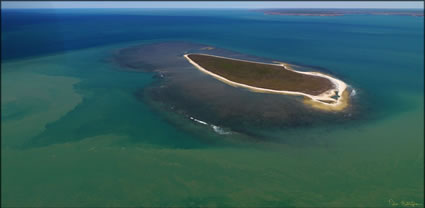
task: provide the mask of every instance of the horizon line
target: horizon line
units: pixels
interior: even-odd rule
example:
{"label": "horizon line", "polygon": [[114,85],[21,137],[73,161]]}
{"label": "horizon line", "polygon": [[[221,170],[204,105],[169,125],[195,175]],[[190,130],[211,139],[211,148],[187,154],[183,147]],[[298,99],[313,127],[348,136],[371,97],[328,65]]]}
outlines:
{"label": "horizon line", "polygon": [[78,1],[1,1],[2,9],[72,9],[76,8],[85,9],[119,9],[140,9],[144,8],[159,9],[244,9],[302,9],[300,8],[309,9],[424,9],[424,4],[420,1],[134,1]]}
{"label": "horizon line", "polygon": [[365,8],[359,7],[345,8],[341,7],[335,8],[337,7],[331,8],[332,7],[327,8],[307,7],[299,7],[283,8],[285,7],[277,8],[268,7],[260,8],[216,8],[196,7],[177,7],[179,8],[171,7],[152,7],[154,8],[144,7],[135,8],[133,7],[121,7],[117,8],[109,7],[92,7],[82,8],[78,7],[68,8],[63,7],[55,8],[47,8],[45,7],[41,8],[34,7],[36,8],[1,8],[2,10],[5,9],[23,9],[21,10],[28,9],[243,9],[247,10],[264,9],[393,9],[391,10],[398,9],[407,9],[424,10],[424,8],[387,8],[375,7]]}

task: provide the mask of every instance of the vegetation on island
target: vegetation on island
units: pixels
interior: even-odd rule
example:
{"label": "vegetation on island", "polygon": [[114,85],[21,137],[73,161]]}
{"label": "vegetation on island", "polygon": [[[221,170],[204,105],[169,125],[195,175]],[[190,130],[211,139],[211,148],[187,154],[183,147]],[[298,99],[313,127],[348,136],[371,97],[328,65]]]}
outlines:
{"label": "vegetation on island", "polygon": [[283,66],[259,63],[249,62],[218,57],[200,54],[189,54],[188,57],[193,61],[203,68],[211,72],[234,82],[251,86],[256,87],[274,90],[300,92],[312,95],[318,95],[333,88],[333,83],[328,79],[321,77],[298,73],[294,71],[286,69]]}

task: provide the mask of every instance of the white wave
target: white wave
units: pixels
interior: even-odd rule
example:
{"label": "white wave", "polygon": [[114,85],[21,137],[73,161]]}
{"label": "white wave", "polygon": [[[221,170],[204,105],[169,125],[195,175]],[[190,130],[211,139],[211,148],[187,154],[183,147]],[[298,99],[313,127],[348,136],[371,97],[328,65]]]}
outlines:
{"label": "white wave", "polygon": [[355,96],[356,94],[356,90],[354,89],[352,89],[350,96]]}
{"label": "white wave", "polygon": [[227,131],[226,131],[220,127],[218,126],[212,125],[211,123],[211,126],[215,132],[222,135],[226,135],[232,133]]}

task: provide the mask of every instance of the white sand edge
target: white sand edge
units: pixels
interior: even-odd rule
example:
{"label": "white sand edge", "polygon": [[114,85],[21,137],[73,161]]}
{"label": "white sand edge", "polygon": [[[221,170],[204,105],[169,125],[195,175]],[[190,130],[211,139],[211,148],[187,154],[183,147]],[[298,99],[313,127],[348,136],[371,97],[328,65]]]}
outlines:
{"label": "white sand edge", "polygon": [[[197,54],[215,57],[246,62],[264,64],[268,65],[281,66],[286,70],[290,70],[297,73],[326,78],[332,82],[335,87],[319,95],[312,95],[300,92],[279,90],[275,90],[257,87],[255,87],[248,85],[235,82],[213,73],[205,69],[188,57],[189,54],[185,54],[184,57],[193,65],[199,70],[205,73],[210,75],[219,80],[233,86],[246,88],[256,92],[261,92],[281,94],[294,95],[298,95],[306,97],[311,99],[312,101],[321,105],[327,106],[327,108],[319,107],[327,110],[342,110],[347,104],[346,98],[344,98],[343,93],[347,88],[347,84],[337,79],[327,75],[316,72],[303,72],[294,70],[288,67],[287,64],[282,63],[280,64],[274,64],[243,60],[212,55],[206,54],[197,53]],[[331,97],[337,94],[334,92],[337,91],[340,97],[336,100]],[[322,102],[324,101],[332,101],[333,103]],[[317,106],[312,105],[316,108]]]}

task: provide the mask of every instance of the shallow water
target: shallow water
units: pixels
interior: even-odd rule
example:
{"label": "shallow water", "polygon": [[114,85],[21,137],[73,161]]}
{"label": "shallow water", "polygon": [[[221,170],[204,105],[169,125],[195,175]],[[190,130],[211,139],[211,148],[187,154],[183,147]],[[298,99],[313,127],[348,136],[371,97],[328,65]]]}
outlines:
{"label": "shallow water", "polygon": [[[169,10],[119,10],[7,11],[2,12],[2,205],[7,206],[222,206],[347,206],[390,206],[389,201],[412,201],[423,204],[423,123],[424,106],[423,81],[423,18],[392,16],[295,17],[287,16],[265,16],[260,13],[242,10],[175,11]],[[317,112],[300,105],[298,98],[254,93],[228,86],[196,70],[176,53],[204,45],[214,46],[219,53],[264,61],[278,60],[300,65],[305,71],[313,68],[333,75],[345,81],[357,90],[351,111],[336,115]],[[149,63],[139,63],[144,72],[118,65],[115,59],[120,50],[130,47],[146,47],[140,52]],[[152,69],[161,71],[163,78]]]}

